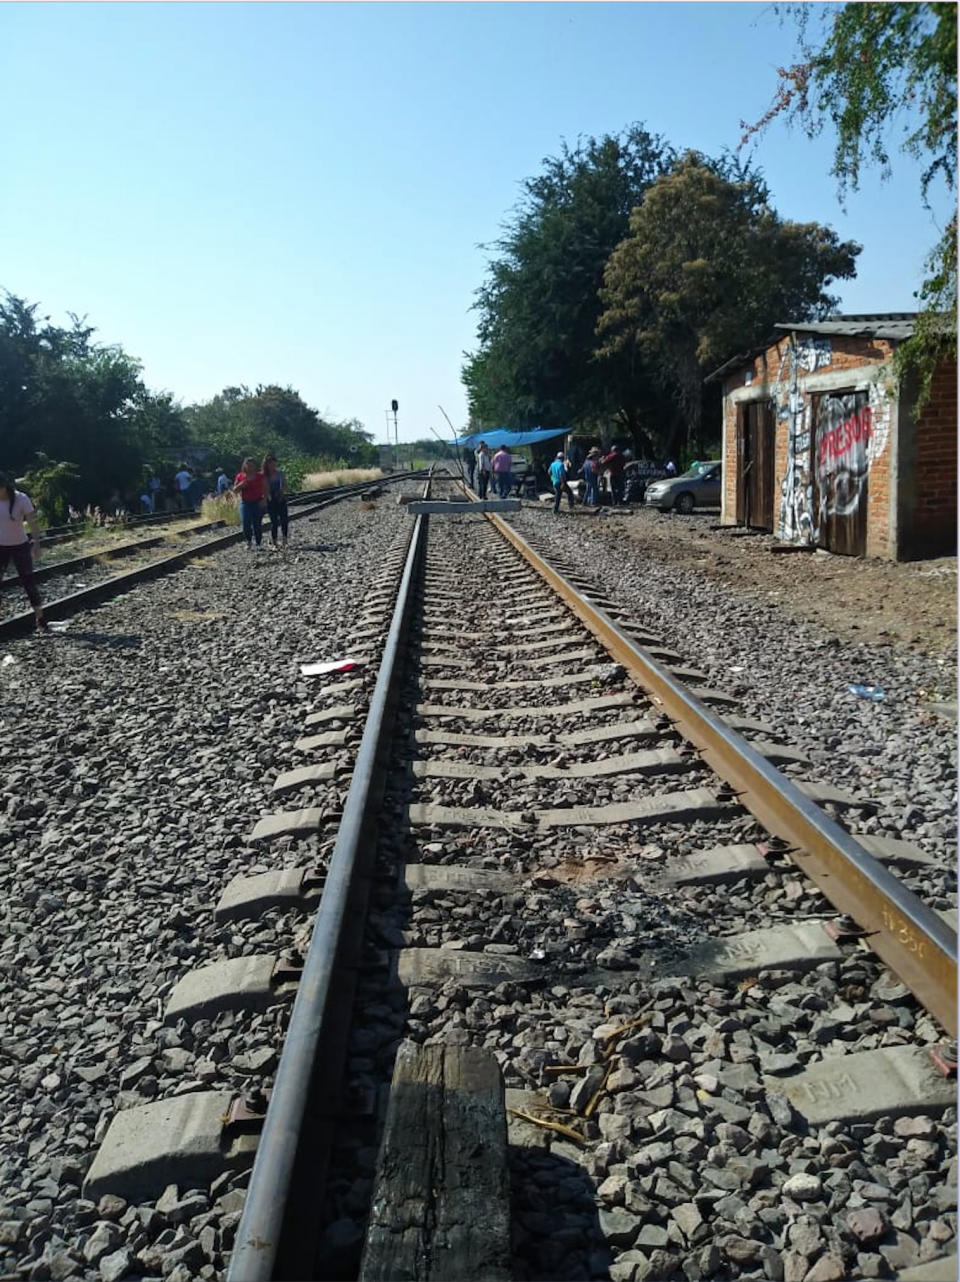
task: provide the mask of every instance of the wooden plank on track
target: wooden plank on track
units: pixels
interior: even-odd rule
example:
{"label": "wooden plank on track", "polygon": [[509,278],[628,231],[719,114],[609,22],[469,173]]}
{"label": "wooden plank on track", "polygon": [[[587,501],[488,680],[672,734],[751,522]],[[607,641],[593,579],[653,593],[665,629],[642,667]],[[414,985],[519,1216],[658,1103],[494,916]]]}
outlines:
{"label": "wooden plank on track", "polygon": [[503,1079],[493,1053],[475,1047],[421,1046],[405,1041],[398,1051],[376,1177],[372,1214],[359,1273],[359,1282],[392,1282],[396,1279],[436,1282],[452,1279],[482,1279],[486,1282],[508,1282],[510,1252],[510,1218],[507,1137]]}

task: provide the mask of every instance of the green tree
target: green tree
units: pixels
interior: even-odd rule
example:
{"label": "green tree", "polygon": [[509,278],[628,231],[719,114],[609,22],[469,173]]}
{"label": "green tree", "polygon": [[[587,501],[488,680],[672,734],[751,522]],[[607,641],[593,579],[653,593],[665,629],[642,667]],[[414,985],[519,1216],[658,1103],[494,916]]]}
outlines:
{"label": "green tree", "polygon": [[[700,448],[704,374],[731,354],[764,339],[777,319],[808,319],[828,312],[836,302],[824,289],[832,279],[853,276],[859,245],[839,241],[835,231],[820,225],[783,222],[770,206],[766,184],[756,175],[741,175],[739,182],[726,177],[719,166],[696,153],[686,153],[672,172],[656,180],[630,218],[628,233],[609,258],[600,297],[604,308],[597,325],[601,356],[632,355],[676,398],[686,428],[685,448]],[[677,448],[676,440],[663,443]]]}
{"label": "green tree", "polygon": [[288,471],[319,470],[313,463],[332,466],[372,461],[376,456],[371,437],[355,419],[344,423],[330,423],[306,403],[296,390],[275,385],[260,385],[253,392],[245,386],[227,388],[207,402],[188,407],[185,414],[190,437],[194,445],[205,447],[218,455],[216,462],[235,471],[245,456],[259,458],[271,451],[286,464]]}
{"label": "green tree", "polygon": [[559,156],[544,159],[542,173],[523,182],[521,199],[498,242],[488,247],[493,253],[484,284],[477,291],[479,349],[466,357],[462,372],[473,419],[490,426],[502,422],[519,428],[539,424],[587,423],[616,415],[629,430],[637,422],[636,372],[628,359],[595,357],[593,336],[600,310],[598,295],[607,258],[625,234],[631,209],[642,201],[646,188],[671,164],[672,152],[666,142],[637,124],[621,135],[579,140],[574,149],[564,144]]}
{"label": "green tree", "polygon": [[54,461],[42,452],[37,452],[33,466],[20,479],[38,511],[45,526],[66,522],[69,500],[79,479],[79,469],[72,463]]}
{"label": "green tree", "polygon": [[128,492],[139,483],[144,465],[184,437],[182,417],[171,397],[149,394],[142,381],[140,363],[117,346],[95,343],[95,328],[71,313],[69,327],[58,327],[38,315],[38,306],[8,293],[0,303],[0,437],[5,465],[17,471],[28,467],[38,449],[53,459],[72,461],[78,466],[68,498],[80,504],[105,500],[113,491]]}
{"label": "green tree", "polygon": [[[797,21],[799,61],[778,71],[778,85],[771,107],[759,122],[744,126],[743,144],[780,116],[799,124],[809,136],[818,136],[829,123],[836,137],[832,174],[837,178],[841,199],[846,190],[857,190],[863,166],[878,165],[883,178],[891,177],[890,134],[894,125],[908,119],[899,146],[924,164],[921,182],[922,196],[927,207],[935,181],[954,193],[957,179],[957,7],[955,3],[868,2],[826,6],[786,5],[780,11]],[[927,258],[927,276],[916,295],[922,311],[915,336],[897,350],[896,365],[901,376],[914,371],[920,378],[922,400],[926,397],[933,372],[942,355],[956,355],[957,323],[957,219],[954,213]]]}

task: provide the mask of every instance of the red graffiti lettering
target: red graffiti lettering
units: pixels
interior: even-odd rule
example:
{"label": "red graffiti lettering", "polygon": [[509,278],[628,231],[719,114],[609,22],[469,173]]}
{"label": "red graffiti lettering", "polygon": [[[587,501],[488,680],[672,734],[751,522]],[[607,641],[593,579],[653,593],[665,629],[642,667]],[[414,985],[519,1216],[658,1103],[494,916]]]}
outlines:
{"label": "red graffiti lettering", "polygon": [[821,471],[829,464],[834,464],[854,447],[862,442],[864,446],[868,445],[873,433],[871,406],[864,406],[838,425],[823,433],[819,444],[818,463]]}

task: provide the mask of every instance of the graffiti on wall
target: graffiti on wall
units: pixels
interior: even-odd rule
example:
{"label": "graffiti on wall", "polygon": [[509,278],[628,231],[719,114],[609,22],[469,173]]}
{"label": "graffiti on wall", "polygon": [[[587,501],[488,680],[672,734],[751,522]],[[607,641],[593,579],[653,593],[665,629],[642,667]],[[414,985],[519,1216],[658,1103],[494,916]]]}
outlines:
{"label": "graffiti on wall", "polygon": [[784,368],[791,348],[786,348],[781,355],[775,394],[779,421],[786,421],[787,460],[781,490],[778,536],[787,541],[812,543],[816,539],[813,508],[813,477],[810,465],[811,425],[808,420],[808,408],[799,387],[799,370],[819,368],[830,363],[832,356],[830,339],[804,337],[793,349],[793,358],[789,363],[789,380],[784,377]]}
{"label": "graffiti on wall", "polygon": [[868,391],[822,396],[814,424],[811,396],[803,393],[799,376],[831,365],[833,359],[831,339],[802,335],[781,351],[774,392],[777,420],[786,425],[786,464],[780,490],[778,537],[786,541],[816,543],[825,520],[855,514],[865,491],[871,466],[885,453],[890,435],[891,404],[880,381],[871,382]]}
{"label": "graffiti on wall", "polygon": [[869,390],[821,398],[816,433],[816,464],[820,522],[831,516],[851,516],[858,511],[872,464],[885,451],[889,434],[890,404],[874,383]]}
{"label": "graffiti on wall", "polygon": [[803,335],[798,341],[796,347],[796,358],[797,366],[807,372],[811,372],[830,365],[832,360],[832,345],[829,338],[816,337],[809,335]]}
{"label": "graffiti on wall", "polygon": [[873,434],[872,411],[865,391],[851,394],[824,397],[820,400],[816,429],[816,465],[819,524],[831,516],[851,516],[857,512],[869,471],[868,446]]}

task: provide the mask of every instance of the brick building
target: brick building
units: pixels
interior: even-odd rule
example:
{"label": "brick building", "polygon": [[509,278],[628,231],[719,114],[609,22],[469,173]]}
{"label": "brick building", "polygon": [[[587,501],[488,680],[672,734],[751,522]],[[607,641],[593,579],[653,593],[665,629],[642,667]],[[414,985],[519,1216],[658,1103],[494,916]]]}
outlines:
{"label": "brick building", "polygon": [[915,391],[906,386],[897,393],[888,362],[897,345],[913,333],[915,314],[836,316],[826,321],[777,324],[772,338],[761,348],[730,360],[707,379],[723,383],[723,486],[721,522],[770,530],[782,540],[819,546],[831,551],[899,560],[951,552],[956,548],[957,506],[957,364],[945,360],[935,373],[930,400],[917,416]]}

